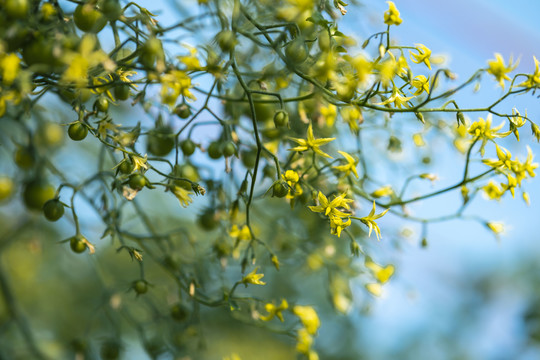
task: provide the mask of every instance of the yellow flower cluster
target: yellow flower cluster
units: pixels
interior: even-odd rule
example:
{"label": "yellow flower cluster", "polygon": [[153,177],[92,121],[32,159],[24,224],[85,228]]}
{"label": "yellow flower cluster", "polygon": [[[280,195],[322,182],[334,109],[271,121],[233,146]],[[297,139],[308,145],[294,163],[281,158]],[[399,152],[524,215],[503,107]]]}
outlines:
{"label": "yellow flower cluster", "polygon": [[498,200],[506,191],[510,191],[514,198],[516,187],[521,187],[521,181],[527,177],[535,177],[535,173],[534,170],[540,166],[536,163],[533,163],[533,157],[532,150],[527,145],[528,155],[525,161],[521,162],[517,157],[513,160],[511,159],[512,155],[509,151],[501,147],[496,144],[496,151],[498,159],[488,159],[482,160],[485,164],[496,169],[507,177],[507,183],[501,183],[502,190],[500,189],[493,183],[488,184],[484,189],[485,193],[492,199]]}
{"label": "yellow flower cluster", "polygon": [[350,210],[349,202],[350,203],[354,201],[351,199],[346,199],[346,193],[337,196],[331,201],[321,192],[319,190],[318,197],[319,206],[309,206],[310,210],[314,212],[318,212],[322,213],[329,218],[331,226],[331,233],[340,237],[342,230],[351,224],[350,214],[339,210],[341,208],[345,210]]}
{"label": "yellow flower cluster", "polygon": [[293,313],[298,317],[303,326],[303,327],[298,330],[297,337],[297,351],[307,356],[311,360],[318,360],[318,356],[316,352],[311,349],[313,341],[313,335],[315,335],[320,325],[319,317],[313,307],[296,305],[293,309]]}

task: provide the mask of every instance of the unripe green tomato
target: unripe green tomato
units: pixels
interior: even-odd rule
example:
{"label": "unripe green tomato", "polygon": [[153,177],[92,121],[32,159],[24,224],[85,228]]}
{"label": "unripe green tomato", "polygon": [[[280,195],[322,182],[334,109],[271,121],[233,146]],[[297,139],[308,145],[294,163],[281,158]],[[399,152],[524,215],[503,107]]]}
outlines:
{"label": "unripe green tomato", "polygon": [[232,141],[228,141],[224,143],[222,149],[223,154],[225,157],[229,157],[235,154],[236,150],[236,148],[233,142]]}
{"label": "unripe green tomato", "polygon": [[0,202],[10,198],[14,191],[14,183],[12,179],[6,176],[0,176]]}
{"label": "unripe green tomato", "polygon": [[95,109],[101,112],[107,112],[109,107],[109,101],[106,97],[102,96],[101,96],[95,101],[94,105]]}
{"label": "unripe green tomato", "polygon": [[114,95],[115,99],[123,101],[129,99],[130,95],[130,86],[127,84],[121,84],[114,87]]}
{"label": "unripe green tomato", "polygon": [[41,211],[45,203],[49,200],[54,198],[55,194],[55,190],[53,186],[40,179],[36,179],[29,182],[25,184],[23,191],[23,200],[26,207],[31,210],[36,210]]}
{"label": "unripe green tomato", "polygon": [[[173,183],[176,186],[180,187],[188,191],[192,191],[192,186],[190,182],[185,180],[173,180],[172,184]],[[176,177],[180,177],[174,174],[170,174]]]}
{"label": "unripe green tomato", "polygon": [[99,10],[95,9],[92,4],[86,3],[88,4],[79,4],[76,8],[73,17],[76,26],[81,30],[85,32],[98,33],[104,28],[107,22],[107,18]]}
{"label": "unripe green tomato", "polygon": [[278,110],[274,115],[274,116],[273,120],[276,127],[276,128],[283,127],[287,126],[289,121],[289,116],[287,112],[283,110]]}
{"label": "unripe green tomato", "polygon": [[41,147],[55,148],[61,145],[63,141],[64,137],[65,131],[61,125],[52,122],[43,122],[39,125],[38,130],[35,134],[35,138],[36,144]]}
{"label": "unripe green tomato", "polygon": [[288,44],[285,50],[285,54],[289,62],[295,65],[298,65],[302,63],[307,59],[308,55],[308,49],[306,43],[302,37],[298,37]]}
{"label": "unripe green tomato", "polygon": [[163,56],[163,51],[162,44],[160,40],[156,38],[151,38],[141,47],[141,53],[139,57],[139,61],[144,67],[149,68],[153,68],[155,65],[157,59]]}
{"label": "unripe green tomato", "polygon": [[274,183],[273,187],[272,188],[272,196],[281,198],[286,196],[287,195],[289,191],[289,187],[288,186],[284,181],[280,180],[280,181]]}
{"label": "unripe green tomato", "polygon": [[102,344],[100,351],[101,358],[104,360],[115,360],[119,359],[121,351],[121,346],[119,342],[111,339],[112,340],[108,340]]}
{"label": "unripe green tomato", "polygon": [[29,5],[28,0],[6,0],[3,5],[3,10],[9,19],[23,19],[27,17],[29,9]]}
{"label": "unripe green tomato", "polygon": [[113,21],[118,19],[122,14],[122,8],[118,0],[102,0],[100,9],[107,19]]}
{"label": "unripe green tomato", "polygon": [[77,90],[75,93],[76,97],[83,103],[86,103],[92,96],[93,95],[91,90],[86,88],[84,88]]}
{"label": "unripe green tomato", "polygon": [[190,117],[192,113],[190,107],[186,104],[181,104],[177,106],[176,105],[174,112],[176,115],[183,119],[186,119]]}
{"label": "unripe green tomato", "polygon": [[17,166],[22,169],[26,170],[32,168],[35,164],[36,161],[34,152],[33,151],[30,147],[24,147],[20,146],[22,147],[18,147],[14,155],[14,161]]}
{"label": "unripe green tomato", "polygon": [[73,252],[78,253],[82,253],[87,249],[87,245],[84,238],[80,235],[77,235],[70,238],[70,247]]}
{"label": "unripe green tomato", "polygon": [[216,213],[213,209],[209,208],[210,209],[207,209],[199,216],[198,221],[199,226],[204,230],[209,231],[211,231],[217,228],[220,222],[218,217]]}
{"label": "unripe green tomato", "polygon": [[55,56],[53,52],[54,44],[52,39],[38,38],[23,47],[22,52],[22,57],[26,64],[30,66],[34,65],[38,65],[59,66],[63,63]]}
{"label": "unripe green tomato", "polygon": [[196,148],[196,146],[194,142],[189,139],[186,139],[180,143],[180,146],[182,151],[185,156],[189,156],[193,154]]}
{"label": "unripe green tomato", "polygon": [[269,140],[274,140],[281,137],[282,135],[282,133],[279,128],[276,128],[275,125],[274,126],[270,126],[260,130],[260,132],[263,136]]}
{"label": "unripe green tomato", "polygon": [[171,128],[166,126],[156,128],[149,132],[148,137],[147,149],[149,153],[158,156],[165,156],[171,152],[175,145],[175,137],[173,132]]}
{"label": "unripe green tomato", "polygon": [[248,150],[243,150],[241,153],[241,160],[244,166],[249,169],[254,168],[256,163],[257,153],[255,149],[252,149]]}
{"label": "unripe green tomato", "polygon": [[174,166],[173,171],[176,177],[180,177],[185,178],[191,181],[195,182],[199,181],[199,175],[196,167],[188,163],[187,163],[180,165],[178,164]]}
{"label": "unripe green tomato", "polygon": [[142,280],[138,280],[134,282],[132,286],[134,290],[138,295],[145,294],[148,290],[148,285],[146,281]]}
{"label": "unripe green tomato", "polygon": [[76,123],[71,124],[68,129],[68,134],[71,139],[75,141],[80,141],[84,139],[85,139],[88,134],[88,129],[84,124],[80,122],[76,122]]}
{"label": "unripe green tomato", "polygon": [[171,307],[171,317],[177,321],[181,322],[187,319],[188,315],[189,315],[189,311],[185,305],[178,303],[180,304],[176,304]]}
{"label": "unripe green tomato", "polygon": [[77,353],[84,353],[88,348],[88,344],[85,340],[78,338],[80,339],[74,339],[70,342],[70,346],[73,351]]}
{"label": "unripe green tomato", "polygon": [[[271,121],[273,118],[275,112],[274,108],[275,109],[274,105],[270,104],[262,103],[256,103],[254,104],[256,120],[259,122],[264,122]],[[251,119],[252,115],[250,111],[249,110],[247,114]]]}
{"label": "unripe green tomato", "polygon": [[140,190],[145,186],[147,185],[147,181],[145,177],[143,175],[139,174],[132,174],[129,179],[128,184],[132,189],[136,190]]}
{"label": "unripe green tomato", "polygon": [[354,83],[350,82],[346,84],[342,84],[343,86],[338,87],[336,91],[337,94],[340,100],[347,101],[351,100],[354,96],[356,91],[356,87]]}
{"label": "unripe green tomato", "polygon": [[209,146],[207,150],[209,157],[213,159],[219,159],[223,154],[222,150],[221,143],[217,142],[212,142]]}
{"label": "unripe green tomato", "polygon": [[223,52],[227,53],[234,49],[237,43],[237,39],[234,32],[230,30],[224,30],[217,34],[216,39],[217,42],[219,46]]}
{"label": "unripe green tomato", "polygon": [[318,35],[318,43],[320,50],[326,52],[330,50],[331,44],[331,38],[327,30],[322,30]]}
{"label": "unripe green tomato", "polygon": [[134,165],[130,159],[129,158],[125,158],[120,164],[118,168],[120,173],[125,174],[127,175],[132,173],[134,169]]}
{"label": "unripe green tomato", "polygon": [[[192,164],[187,163],[182,165],[175,165],[171,174],[173,176],[179,178],[184,178],[194,182],[197,182],[199,179],[198,173],[196,168],[191,165]],[[192,186],[190,182],[185,180],[173,180],[173,184],[182,188],[189,191],[192,190]]]}
{"label": "unripe green tomato", "polygon": [[64,212],[64,205],[57,199],[53,199],[46,201],[43,207],[43,212],[45,217],[50,221],[54,222],[58,220],[63,216]]}

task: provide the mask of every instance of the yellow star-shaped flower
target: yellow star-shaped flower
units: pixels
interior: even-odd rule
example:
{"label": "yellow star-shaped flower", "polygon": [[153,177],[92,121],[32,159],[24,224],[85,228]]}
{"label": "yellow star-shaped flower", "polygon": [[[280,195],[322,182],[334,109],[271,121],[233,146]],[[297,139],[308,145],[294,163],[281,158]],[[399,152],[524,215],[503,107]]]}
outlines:
{"label": "yellow star-shaped flower", "polygon": [[257,266],[252,272],[243,277],[242,282],[247,288],[248,283],[249,284],[260,285],[265,285],[266,283],[260,280],[265,275],[263,274],[257,274],[258,268]]}
{"label": "yellow star-shaped flower", "polygon": [[370,236],[373,230],[374,230],[377,238],[379,240],[381,236],[380,231],[380,229],[378,225],[375,221],[385,215],[389,210],[389,209],[384,210],[383,212],[379,214],[375,214],[376,209],[376,205],[374,201],[373,203],[373,207],[370,213],[366,217],[360,218],[358,219],[363,223],[368,226],[369,230],[368,237]]}
{"label": "yellow star-shaped flower", "polygon": [[496,59],[488,61],[488,67],[487,72],[493,75],[496,79],[501,87],[504,89],[505,84],[504,81],[506,80],[510,80],[510,78],[507,74],[514,70],[517,66],[519,62],[513,64],[513,60],[514,59],[510,58],[508,66],[505,65],[504,60],[501,54],[495,53]]}
{"label": "yellow star-shaped flower", "polygon": [[346,217],[350,215],[339,210],[336,208],[341,207],[347,209],[351,208],[347,204],[354,201],[351,199],[346,199],[346,192],[336,197],[330,202],[325,195],[321,191],[318,194],[319,205],[315,206],[309,206],[310,210],[314,212],[322,212],[326,216]]}
{"label": "yellow star-shaped flower", "polygon": [[306,151],[311,149],[315,153],[325,157],[332,158],[331,156],[323,152],[319,147],[328,143],[336,139],[334,138],[327,138],[315,139],[313,133],[312,125],[310,124],[307,131],[307,139],[292,138],[290,139],[294,141],[300,145],[288,150],[293,151],[301,152]]}
{"label": "yellow star-shaped flower", "polygon": [[284,322],[282,311],[286,310],[289,306],[286,300],[282,298],[281,304],[278,306],[272,303],[268,303],[265,305],[265,309],[268,313],[268,315],[264,316],[260,316],[260,319],[264,321],[268,321],[272,320],[275,316],[279,318],[281,322]]}
{"label": "yellow star-shaped flower", "polygon": [[416,54],[411,51],[410,52],[411,60],[416,63],[419,64],[422,62],[431,70],[430,58],[431,54],[431,50],[424,45],[422,44],[415,44],[416,46],[416,50],[419,54]]}
{"label": "yellow star-shaped flower", "polygon": [[342,151],[338,151],[345,159],[348,163],[344,165],[334,166],[334,168],[342,172],[344,172],[344,175],[347,176],[352,172],[356,177],[357,178],[359,177],[356,169],[356,165],[357,161],[350,155],[347,153]]}

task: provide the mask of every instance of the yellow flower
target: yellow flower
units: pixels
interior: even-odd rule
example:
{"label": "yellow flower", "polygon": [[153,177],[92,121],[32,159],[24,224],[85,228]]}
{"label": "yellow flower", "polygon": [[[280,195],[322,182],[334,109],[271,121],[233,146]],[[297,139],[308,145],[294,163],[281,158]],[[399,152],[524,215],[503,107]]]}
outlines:
{"label": "yellow flower", "polygon": [[411,84],[411,85],[417,89],[413,94],[415,96],[419,95],[425,92],[429,94],[430,85],[429,82],[429,78],[427,78],[423,75],[419,75],[412,79]]}
{"label": "yellow flower", "polygon": [[64,55],[62,60],[67,66],[67,68],[62,75],[61,80],[63,83],[72,84],[78,87],[83,87],[88,85],[88,71],[100,64],[108,71],[114,71],[116,67],[115,63],[109,58],[103,50],[95,50],[96,40],[95,36],[85,34],[81,40],[78,52],[68,52]]}
{"label": "yellow flower", "polygon": [[532,122],[531,123],[531,130],[534,137],[540,142],[540,127],[536,124]]}
{"label": "yellow flower", "polygon": [[351,132],[355,134],[358,134],[360,128],[359,125],[363,122],[363,118],[362,113],[357,106],[348,106],[341,109],[341,114],[343,119],[348,125]]}
{"label": "yellow flower", "polygon": [[288,304],[286,300],[282,298],[281,304],[278,306],[272,303],[268,303],[265,305],[265,309],[268,313],[268,315],[259,317],[264,321],[269,321],[272,319],[276,316],[279,318],[282,323],[284,320],[282,313],[282,311],[288,309]]}
{"label": "yellow flower", "polygon": [[337,115],[337,108],[336,106],[332,104],[328,104],[328,106],[324,107],[320,107],[319,111],[321,115],[325,120],[327,126],[332,126],[334,123],[336,119]]}
{"label": "yellow flower", "polygon": [[130,86],[138,87],[137,86],[137,85],[131,82],[133,81],[127,77],[137,74],[135,71],[125,71],[119,68],[119,69],[116,70],[116,74],[118,77],[122,82],[130,84]]}
{"label": "yellow flower", "polygon": [[302,328],[298,330],[296,350],[300,353],[304,354],[308,354],[312,345],[313,341],[313,338],[306,329]]}
{"label": "yellow flower", "polygon": [[393,89],[392,94],[389,98],[384,101],[380,103],[376,103],[375,105],[386,105],[393,102],[396,107],[397,108],[401,108],[402,106],[409,107],[408,101],[415,97],[414,96],[410,97],[406,97],[402,95],[401,91],[396,87],[394,85]]}
{"label": "yellow flower", "polygon": [[355,75],[359,85],[365,84],[369,80],[369,76],[370,76],[373,68],[373,64],[362,55],[359,55],[352,58],[346,58],[352,66],[356,71]]}
{"label": "yellow flower", "polygon": [[297,172],[293,170],[287,170],[283,176],[282,174],[282,178],[289,183],[290,187],[291,186],[299,181],[299,176]]}
{"label": "yellow flower", "polygon": [[502,55],[498,53],[494,53],[496,58],[497,59],[488,61],[488,67],[487,72],[493,75],[496,79],[501,87],[504,89],[505,84],[504,83],[505,80],[510,80],[510,78],[507,74],[514,70],[517,67],[518,63],[512,64],[513,60],[511,56],[508,66],[505,65]]}
{"label": "yellow flower", "polygon": [[347,153],[342,151],[338,151],[345,159],[348,163],[344,165],[334,166],[334,168],[344,173],[344,176],[348,176],[351,172],[358,178],[359,177],[356,168],[357,161],[350,155]]}
{"label": "yellow flower", "polygon": [[245,224],[240,230],[237,225],[233,225],[230,230],[229,233],[230,236],[240,241],[245,240],[251,240],[251,233],[249,227]]}
{"label": "yellow flower", "polygon": [[533,74],[529,75],[527,75],[527,80],[524,82],[518,85],[518,86],[522,86],[532,88],[540,86],[540,63],[537,58],[533,56],[535,64],[535,70]]}
{"label": "yellow flower", "polygon": [[305,328],[308,334],[314,335],[317,331],[320,326],[320,321],[318,316],[316,312],[313,307],[309,306],[304,306],[296,305],[293,309],[293,313],[298,317]]}
{"label": "yellow flower", "polygon": [[400,13],[393,2],[391,1],[387,1],[389,8],[384,14],[384,23],[388,25],[394,25],[398,26],[402,23],[402,19],[400,17]]}
{"label": "yellow flower", "polygon": [[376,279],[382,284],[386,283],[391,278],[394,273],[395,269],[393,265],[388,265],[384,267],[374,262],[369,258],[366,258],[365,262],[365,266],[372,271],[373,274]]}
{"label": "yellow flower", "polygon": [[100,138],[101,139],[106,139],[107,135],[107,132],[110,131],[115,134],[119,132],[117,128],[121,125],[114,124],[111,119],[105,119],[107,120],[103,120],[99,121],[98,125],[98,129],[97,131]]}
{"label": "yellow flower", "polygon": [[512,195],[512,197],[515,197],[515,188],[518,186],[516,178],[510,175],[507,175],[507,183],[501,183],[501,188],[502,186],[503,191],[510,191],[510,192]]}
{"label": "yellow flower", "polygon": [[411,51],[410,52],[411,60],[416,63],[419,64],[422,62],[431,70],[430,58],[431,54],[431,50],[424,45],[422,44],[415,44],[417,53],[419,54],[416,54]]}
{"label": "yellow flower", "polygon": [[523,199],[528,206],[530,206],[530,198],[528,193],[527,192],[523,192],[522,195]]}
{"label": "yellow flower", "polygon": [[330,202],[327,198],[323,193],[319,191],[318,196],[319,205],[315,206],[309,206],[310,210],[314,212],[322,212],[326,216],[330,216],[345,217],[350,215],[337,209],[338,207],[349,209],[349,203],[354,201],[351,199],[346,199],[346,192],[336,197]]}
{"label": "yellow flower", "polygon": [[2,77],[3,83],[7,85],[11,85],[16,78],[19,72],[20,68],[20,59],[16,54],[12,53],[6,55],[1,58],[0,63],[0,67],[2,71]]}
{"label": "yellow flower", "polygon": [[287,199],[292,199],[299,196],[303,194],[303,190],[301,186],[298,184],[299,178],[299,176],[297,172],[293,170],[287,170],[285,174],[282,174],[282,178],[286,181],[289,186],[289,190],[287,195],[286,196]]}
{"label": "yellow flower", "polygon": [[390,185],[386,185],[386,186],[381,187],[371,193],[371,196],[377,198],[389,196],[393,194],[394,192],[391,186]]}
{"label": "yellow flower", "polygon": [[257,267],[251,272],[242,278],[242,283],[247,287],[248,284],[260,285],[264,285],[267,284],[259,279],[264,278],[264,274],[257,274],[258,267]]}
{"label": "yellow flower", "polygon": [[293,151],[301,152],[306,151],[310,149],[315,152],[315,153],[325,157],[332,158],[331,156],[323,152],[319,147],[328,143],[336,139],[334,138],[327,138],[315,139],[313,133],[312,125],[310,124],[307,131],[307,139],[292,138],[290,139],[294,141],[300,145],[288,150]]}
{"label": "yellow flower", "polygon": [[518,128],[522,127],[526,123],[527,111],[525,114],[525,118],[523,117],[521,115],[517,109],[512,109],[512,112],[513,116],[508,118],[510,122],[510,131],[512,131],[513,132],[515,136],[517,141],[519,141],[519,135]]}
{"label": "yellow flower", "polygon": [[144,157],[142,157],[135,155],[131,156],[131,159],[134,165],[134,167],[133,172],[134,172],[140,169],[148,169],[147,160],[147,156],[145,153]]}
{"label": "yellow flower", "polygon": [[381,236],[379,227],[375,221],[383,216],[390,210],[388,209],[384,210],[383,212],[379,214],[375,214],[376,208],[375,200],[373,203],[373,207],[370,213],[366,217],[360,218],[359,219],[361,222],[368,226],[369,230],[368,236],[369,238],[371,234],[374,229],[377,238],[379,241]]}
{"label": "yellow flower", "polygon": [[[387,87],[390,83],[396,74],[399,70],[399,65],[394,56],[392,55],[387,59],[377,64],[374,68],[378,71],[377,75],[383,86]],[[392,54],[389,51],[388,54]]]}
{"label": "yellow flower", "polygon": [[504,231],[504,224],[501,222],[486,222],[485,225],[496,235],[502,234]]}
{"label": "yellow flower", "polygon": [[177,99],[180,96],[193,100],[196,100],[195,96],[189,91],[193,87],[191,83],[191,78],[183,71],[177,70],[173,70],[168,73],[163,75],[161,79],[162,88],[160,93],[161,97],[162,103],[173,107],[176,105]]}
{"label": "yellow flower", "polygon": [[182,207],[186,207],[193,201],[190,196],[192,193],[191,191],[187,190],[180,186],[172,185],[170,188],[172,192],[176,197],[179,201]]}
{"label": "yellow flower", "polygon": [[483,187],[482,189],[489,199],[494,200],[500,200],[504,192],[495,182],[491,180],[488,184]]}
{"label": "yellow flower", "polygon": [[183,44],[184,47],[189,50],[190,54],[191,55],[185,56],[178,56],[177,59],[185,65],[187,71],[196,70],[200,70],[202,67],[200,63],[198,58],[196,57],[197,53],[197,49],[196,48],[186,44]]}
{"label": "yellow flower", "polygon": [[507,169],[511,169],[512,165],[511,157],[511,153],[507,150],[495,144],[496,148],[496,152],[498,157],[498,160],[494,159],[487,159],[483,160],[483,163],[487,165],[495,168],[502,167],[506,167]]}
{"label": "yellow flower", "polygon": [[492,114],[489,114],[485,120],[481,118],[477,121],[471,124],[468,129],[468,133],[477,139],[482,139],[482,144],[480,150],[481,155],[483,156],[485,151],[484,148],[488,140],[492,140],[495,138],[502,138],[507,136],[513,132],[509,131],[500,133],[498,131],[503,127],[504,123],[502,123],[498,126],[494,128],[491,128]]}
{"label": "yellow flower", "polygon": [[336,235],[340,237],[342,230],[347,227],[351,225],[351,221],[349,217],[345,223],[341,217],[339,217],[330,215],[331,234]]}
{"label": "yellow flower", "polygon": [[382,285],[379,283],[372,283],[370,284],[366,284],[365,286],[368,291],[369,292],[373,295],[378,297],[381,296],[382,292]]}
{"label": "yellow flower", "polygon": [[436,174],[430,173],[424,173],[418,176],[422,179],[427,179],[431,181],[431,182],[435,182],[435,181],[439,180],[439,178]]}

